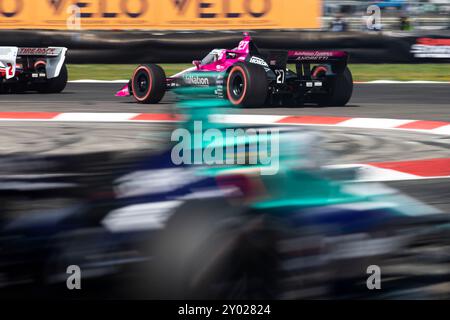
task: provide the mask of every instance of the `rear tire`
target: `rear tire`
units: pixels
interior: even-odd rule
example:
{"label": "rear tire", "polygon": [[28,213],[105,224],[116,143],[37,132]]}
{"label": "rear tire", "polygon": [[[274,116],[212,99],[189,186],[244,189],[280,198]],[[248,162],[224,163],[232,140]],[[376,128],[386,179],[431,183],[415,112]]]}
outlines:
{"label": "rear tire", "polygon": [[11,86],[10,84],[8,85],[4,83],[1,83],[0,81],[0,94],[8,94],[12,93]]}
{"label": "rear tire", "polygon": [[228,99],[234,106],[255,107],[259,107],[263,106],[266,100],[268,91],[268,84],[266,71],[260,66],[252,64],[239,62],[232,67],[228,75],[226,85]]}
{"label": "rear tire", "polygon": [[13,94],[22,94],[26,92],[28,88],[26,84],[27,83],[23,83],[19,82],[17,83],[15,83],[10,86],[10,92]]}
{"label": "rear tire", "polygon": [[133,76],[131,80],[131,91],[135,99],[138,103],[149,104],[155,104],[161,101],[165,94],[166,88],[166,76],[164,70],[160,66],[152,64],[147,65],[141,65],[134,71]]}
{"label": "rear tire", "polygon": [[319,99],[319,105],[324,106],[344,106],[348,103],[352,96],[353,90],[353,80],[351,72],[347,66],[343,73],[337,75],[333,81],[330,90],[329,94],[320,98]]}
{"label": "rear tire", "polygon": [[63,64],[59,75],[55,78],[48,79],[45,83],[41,84],[37,87],[37,91],[41,93],[58,93],[62,92],[65,88],[67,84],[68,78],[68,73],[67,69],[66,64]]}

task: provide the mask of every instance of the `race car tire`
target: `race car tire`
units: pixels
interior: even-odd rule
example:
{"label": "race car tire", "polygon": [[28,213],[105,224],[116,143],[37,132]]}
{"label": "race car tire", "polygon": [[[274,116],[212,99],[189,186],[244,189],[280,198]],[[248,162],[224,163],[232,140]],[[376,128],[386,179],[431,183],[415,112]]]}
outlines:
{"label": "race car tire", "polygon": [[4,84],[0,82],[0,94],[6,94],[10,93],[11,89],[10,91],[10,87],[5,84]]}
{"label": "race car tire", "polygon": [[[164,299],[273,299],[276,285],[276,270],[278,266],[273,257],[275,240],[265,232],[256,231],[249,233],[248,224],[252,225],[243,215],[244,211],[236,207],[232,207],[223,200],[194,200],[183,205],[170,219],[161,237],[156,240],[157,246],[153,261],[158,265],[152,270],[151,285],[154,290],[155,298]],[[247,280],[246,286],[237,290],[236,286],[240,286],[243,277]],[[214,213],[210,210],[214,206]]]}
{"label": "race car tire", "polygon": [[10,86],[10,92],[13,94],[22,94],[26,92],[27,90],[27,85],[24,83],[22,83],[18,82],[20,83],[15,83]]}
{"label": "race car tire", "polygon": [[63,64],[60,73],[57,77],[49,79],[44,83],[37,86],[37,91],[41,93],[58,93],[62,92],[65,88],[67,84],[68,78],[68,73],[66,64]]}
{"label": "race car tire", "polygon": [[347,66],[343,73],[338,74],[332,82],[329,94],[326,95],[319,98],[319,105],[324,106],[345,106],[352,97],[353,89],[353,80],[351,72]]}
{"label": "race car tire", "polygon": [[227,77],[226,86],[227,98],[234,106],[255,107],[261,107],[265,103],[268,92],[268,87],[267,74],[263,67],[254,64],[238,62],[230,70]]}
{"label": "race car tire", "polygon": [[131,81],[131,91],[135,99],[138,103],[149,104],[155,104],[161,101],[165,94],[166,88],[166,76],[164,70],[160,66],[152,64],[146,65],[141,65],[137,67],[133,74]]}

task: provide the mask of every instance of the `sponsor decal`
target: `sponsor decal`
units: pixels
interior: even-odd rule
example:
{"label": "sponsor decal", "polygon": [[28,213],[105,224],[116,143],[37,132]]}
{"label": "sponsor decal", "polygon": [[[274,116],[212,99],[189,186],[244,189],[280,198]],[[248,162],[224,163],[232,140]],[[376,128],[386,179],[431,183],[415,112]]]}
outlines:
{"label": "sponsor decal", "polygon": [[190,85],[205,86],[209,86],[209,79],[205,77],[200,77],[196,75],[186,75],[183,77],[186,84]]}
{"label": "sponsor decal", "polygon": [[416,43],[411,48],[411,52],[415,58],[439,58],[443,59],[450,58],[450,39],[445,39],[423,38],[419,38]]}
{"label": "sponsor decal", "polygon": [[224,87],[225,81],[224,83],[224,78],[223,74],[219,74],[216,80],[216,85],[217,87],[215,92],[216,94],[219,98],[223,98],[225,97],[224,92]]}
{"label": "sponsor decal", "polygon": [[330,51],[292,51],[288,53],[291,56],[323,56],[330,57],[334,56],[335,53]]}
{"label": "sponsor decal", "polygon": [[20,14],[23,10],[24,6],[24,0],[8,1],[4,0],[6,1],[0,1],[0,17],[7,18],[13,18]]}
{"label": "sponsor decal", "polygon": [[312,60],[318,60],[325,61],[329,59],[329,57],[327,56],[301,56],[296,59],[297,61]]}
{"label": "sponsor decal", "polygon": [[18,55],[46,55],[44,56],[50,55],[50,56],[59,54],[61,50],[57,48],[19,48],[18,53]]}
{"label": "sponsor decal", "polygon": [[[115,29],[156,29],[179,30],[191,29],[202,30],[206,28],[213,30],[227,30],[234,29],[242,30],[243,26],[253,29],[308,28],[320,28],[321,0],[313,0],[294,1],[290,0],[84,0],[80,1],[70,0],[0,0],[0,29],[57,29],[61,30],[72,29],[108,30]],[[71,10],[75,5],[77,10]]]}
{"label": "sponsor decal", "polygon": [[310,60],[316,60],[325,61],[329,59],[330,58],[342,58],[346,56],[346,52],[334,51],[289,51],[288,55],[289,55],[290,58],[296,58],[297,61]]}
{"label": "sponsor decal", "polygon": [[260,18],[269,14],[272,9],[272,2],[275,0],[239,0],[232,4],[228,1],[198,0],[172,0],[173,5],[179,15],[183,15],[185,16],[189,14],[189,9],[196,9],[195,12],[198,18],[203,19],[226,18],[236,19],[246,17]]}
{"label": "sponsor decal", "polygon": [[261,66],[268,67],[267,63],[261,58],[257,57],[251,57],[249,61],[251,63],[261,65]]}

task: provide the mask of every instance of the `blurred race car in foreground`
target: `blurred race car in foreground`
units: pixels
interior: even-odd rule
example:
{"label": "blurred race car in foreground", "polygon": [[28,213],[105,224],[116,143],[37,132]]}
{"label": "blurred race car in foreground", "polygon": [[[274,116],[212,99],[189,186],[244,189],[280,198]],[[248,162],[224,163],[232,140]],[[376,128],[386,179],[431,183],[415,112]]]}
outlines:
{"label": "blurred race car in foreground", "polygon": [[68,78],[68,73],[65,63],[65,59],[67,48],[61,47],[35,48],[13,47],[0,47],[0,93],[22,93],[26,91],[37,91],[41,93],[58,93],[64,90],[66,86]]}
{"label": "blurred race car in foreground", "polygon": [[[129,84],[122,88],[116,95],[121,96],[133,96],[137,102],[150,104],[159,102],[163,97],[166,91],[183,86],[198,88],[214,88],[216,97],[229,100],[233,106],[260,107],[267,105],[296,105],[304,103],[312,103],[323,105],[344,106],[351,99],[353,88],[352,74],[347,66],[348,56],[346,52],[336,51],[293,50],[287,51],[271,51],[265,54],[260,51],[248,34],[244,34],[244,38],[236,48],[230,50],[224,49],[213,49],[202,61],[193,61],[194,67],[187,69],[182,72],[167,78],[164,71],[160,66],[152,64],[139,66],[134,72]],[[289,64],[295,66],[295,72],[289,69]]]}
{"label": "blurred race car in foreground", "polygon": [[[9,175],[0,177],[0,296],[13,297],[104,298],[205,299],[399,298],[448,298],[449,291],[442,285],[450,281],[449,256],[450,236],[449,217],[436,209],[382,185],[354,182],[352,170],[324,168],[318,135],[311,129],[279,128],[280,171],[274,175],[260,175],[261,166],[254,165],[230,165],[174,164],[171,147],[166,147],[158,153],[130,159],[120,166],[101,156],[79,156],[16,159],[0,158],[0,174],[3,167]],[[209,108],[199,108],[202,101],[184,101],[185,110],[190,116],[183,126],[196,137],[202,134],[192,124],[208,117]],[[380,266],[382,273],[382,290],[369,290],[366,284],[368,266]],[[82,290],[68,290],[66,286],[68,265],[80,267]],[[230,139],[215,143],[236,147],[247,159],[252,153],[245,139]],[[224,131],[233,128],[227,125],[205,122],[203,126]],[[33,170],[26,172],[31,166],[46,171],[46,175]]]}

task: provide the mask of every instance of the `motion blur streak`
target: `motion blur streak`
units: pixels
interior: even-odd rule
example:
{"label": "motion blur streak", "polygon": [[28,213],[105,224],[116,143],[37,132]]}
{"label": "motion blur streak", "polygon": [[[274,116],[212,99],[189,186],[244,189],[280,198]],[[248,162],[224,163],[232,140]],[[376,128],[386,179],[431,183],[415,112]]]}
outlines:
{"label": "motion blur streak", "polygon": [[[279,126],[279,172],[273,176],[261,175],[264,164],[225,164],[212,166],[201,164],[174,164],[171,157],[170,129],[162,130],[152,138],[149,148],[132,152],[98,153],[65,156],[5,155],[0,157],[1,198],[0,243],[0,295],[5,297],[86,298],[290,299],[317,298],[450,298],[450,268],[449,264],[450,232],[449,215],[383,184],[357,181],[357,167],[327,166],[332,155],[324,146],[320,133],[311,128]],[[209,117],[231,110],[228,103],[208,99],[209,92],[179,89],[176,114],[184,114],[180,127],[191,133],[194,139],[211,128],[223,133],[228,129],[270,129],[270,126],[247,126],[208,122]],[[228,137],[220,143],[246,159],[251,156],[250,140]],[[67,268],[71,265],[80,266],[82,287],[78,292],[66,289]],[[368,266],[380,267],[382,290],[369,290],[366,284]],[[207,148],[211,141],[192,146],[193,150]],[[197,120],[202,122],[202,133],[193,125]],[[252,139],[265,139],[257,134]],[[418,167],[426,168],[422,161]]]}

